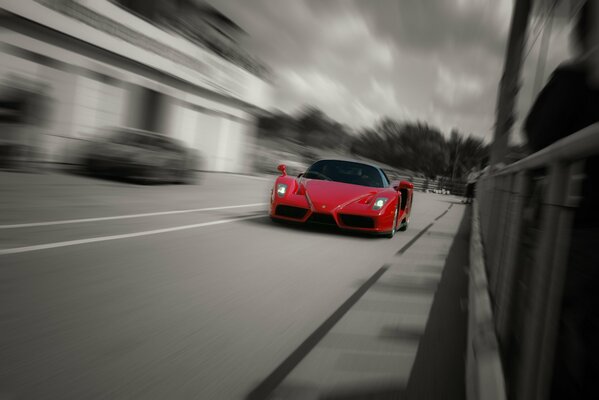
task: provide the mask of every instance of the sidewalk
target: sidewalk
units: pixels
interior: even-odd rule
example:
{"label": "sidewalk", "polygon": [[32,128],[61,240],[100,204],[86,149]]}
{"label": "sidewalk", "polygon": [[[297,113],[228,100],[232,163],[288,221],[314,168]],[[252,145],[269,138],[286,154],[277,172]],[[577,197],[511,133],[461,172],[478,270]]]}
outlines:
{"label": "sidewalk", "polygon": [[467,305],[468,289],[469,241],[471,226],[471,207],[467,207],[447,257],[444,274],[436,294],[425,333],[421,341],[417,357],[413,367],[406,393],[406,399],[466,399],[465,383],[466,375],[466,348],[468,312]]}
{"label": "sidewalk", "polygon": [[471,208],[461,204],[451,204],[449,209],[435,220],[409,248],[398,250],[378,279],[286,377],[269,398],[283,399],[465,399],[465,359],[467,323],[467,298],[468,278],[467,274]]}

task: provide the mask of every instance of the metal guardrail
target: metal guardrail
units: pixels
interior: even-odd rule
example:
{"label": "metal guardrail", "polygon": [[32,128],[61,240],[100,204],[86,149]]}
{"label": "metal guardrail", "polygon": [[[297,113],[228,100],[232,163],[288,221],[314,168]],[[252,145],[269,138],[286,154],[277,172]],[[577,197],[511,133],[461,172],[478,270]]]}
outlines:
{"label": "metal guardrail", "polygon": [[453,182],[449,179],[430,179],[424,178],[414,177],[410,180],[414,185],[414,189],[421,191],[428,191],[443,190],[447,191],[453,195],[460,196],[464,196],[466,189],[466,184],[462,182],[455,181]]}
{"label": "metal guardrail", "polygon": [[[599,124],[594,124],[522,160],[482,176],[477,183],[477,204],[480,231],[485,257],[480,262],[485,266],[486,276],[482,278],[471,271],[471,288],[477,279],[480,284],[474,286],[474,291],[486,288],[491,306],[490,313],[482,318],[472,320],[469,328],[468,384],[470,398],[487,399],[509,398],[518,400],[547,399],[550,394],[559,321],[575,210],[580,203],[585,159],[599,153]],[[500,358],[504,374],[484,375],[496,381],[487,388],[505,388],[505,395],[496,390],[476,393],[471,388],[481,388],[481,377],[472,373],[473,364],[472,347],[480,351],[480,336],[489,333],[485,326],[491,319],[498,346],[494,349],[493,339],[486,344],[487,356]]]}
{"label": "metal guardrail", "polygon": [[415,190],[423,192],[432,191],[447,192],[447,194],[451,194],[457,196],[464,196],[466,192],[466,185],[464,182],[456,181],[452,181],[448,178],[443,178],[431,179],[413,176],[405,173],[405,172],[386,167],[388,168],[383,167],[391,180],[401,179],[405,179],[413,183]]}

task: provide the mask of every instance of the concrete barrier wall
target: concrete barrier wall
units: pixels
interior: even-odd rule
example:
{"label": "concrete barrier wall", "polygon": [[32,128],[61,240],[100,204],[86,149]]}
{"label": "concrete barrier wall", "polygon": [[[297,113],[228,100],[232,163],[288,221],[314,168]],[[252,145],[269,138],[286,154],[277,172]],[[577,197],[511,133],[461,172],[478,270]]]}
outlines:
{"label": "concrete barrier wall", "polygon": [[479,206],[477,200],[474,200],[472,210],[472,224],[470,244],[469,283],[469,304],[466,371],[467,400],[501,400],[506,399],[505,383],[494,325],[494,320],[488,288],[484,257],[484,251],[480,231]]}

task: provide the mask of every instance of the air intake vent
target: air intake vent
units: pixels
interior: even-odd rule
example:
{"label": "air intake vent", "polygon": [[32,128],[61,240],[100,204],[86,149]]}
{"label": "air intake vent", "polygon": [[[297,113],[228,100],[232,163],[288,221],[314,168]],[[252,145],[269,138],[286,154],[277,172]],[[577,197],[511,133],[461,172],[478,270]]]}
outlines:
{"label": "air intake vent", "polygon": [[309,222],[313,223],[329,225],[332,225],[337,226],[336,222],[334,218],[331,214],[327,214],[315,213],[310,217]]}
{"label": "air intake vent", "polygon": [[278,216],[297,219],[302,219],[306,214],[308,210],[303,208],[284,205],[277,205],[275,214]]}
{"label": "air intake vent", "polygon": [[353,215],[341,214],[340,216],[341,222],[345,225],[349,227],[364,228],[374,228],[374,220],[369,217]]}

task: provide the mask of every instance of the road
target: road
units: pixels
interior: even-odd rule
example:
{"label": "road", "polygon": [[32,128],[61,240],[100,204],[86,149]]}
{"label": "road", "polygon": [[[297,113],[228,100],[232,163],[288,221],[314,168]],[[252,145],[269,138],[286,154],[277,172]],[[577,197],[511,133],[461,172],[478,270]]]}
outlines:
{"label": "road", "polygon": [[[416,192],[410,228],[390,240],[272,223],[265,213],[271,182],[264,179],[226,174],[206,174],[200,185],[136,185],[69,175],[0,173],[0,398],[45,399],[137,398],[142,399],[187,398],[233,399],[245,397],[271,373],[392,258],[436,220],[444,215],[456,198]],[[447,250],[457,227],[450,223],[443,247]],[[454,207],[458,224],[464,206]]]}

